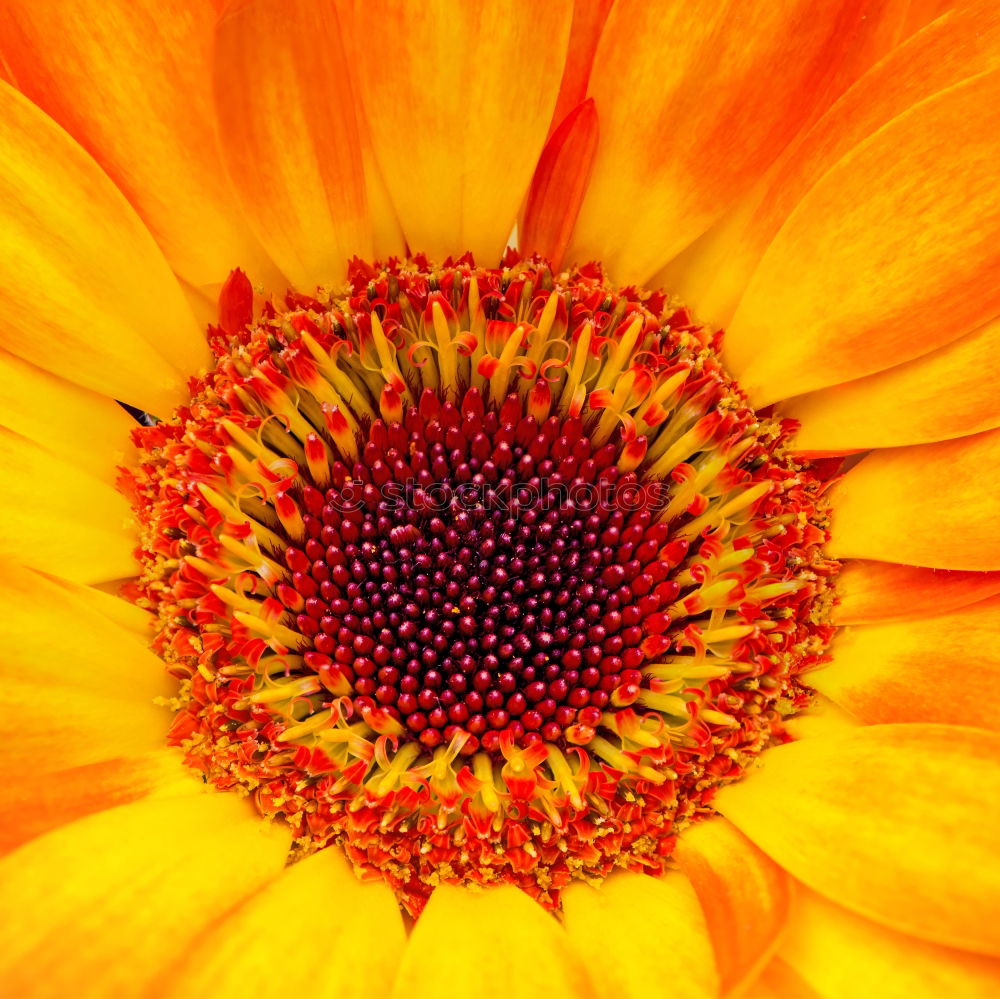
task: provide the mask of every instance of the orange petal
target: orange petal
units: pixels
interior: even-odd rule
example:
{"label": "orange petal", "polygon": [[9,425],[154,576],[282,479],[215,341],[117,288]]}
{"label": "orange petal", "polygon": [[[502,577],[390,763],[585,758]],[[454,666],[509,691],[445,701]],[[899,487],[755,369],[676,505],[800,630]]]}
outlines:
{"label": "orange petal", "polygon": [[482,263],[496,263],[507,241],[544,142],[558,90],[571,22],[572,4],[566,0],[537,4],[529,0],[488,0],[472,5],[456,0],[441,0],[419,5],[400,0],[357,0],[353,10],[354,31],[359,43],[356,53],[358,87],[370,127],[375,154],[410,248],[437,259],[471,250]]}
{"label": "orange petal", "polygon": [[995,597],[948,614],[920,619],[852,627],[841,630],[834,645],[832,663],[809,674],[808,683],[865,723],[923,721],[975,726],[1000,731],[1000,717],[995,706],[996,677],[1000,674],[1000,598]]}
{"label": "orange petal", "polygon": [[392,999],[434,999],[463,993],[468,982],[477,999],[531,999],[543,995],[548,999],[596,999],[596,995],[566,934],[557,921],[528,896],[510,884],[477,892],[444,884],[436,888],[412,932],[391,995]]}
{"label": "orange petal", "polygon": [[797,902],[781,952],[782,958],[824,999],[855,999],[860,996],[876,996],[880,999],[981,999],[995,994],[1000,977],[1000,961],[915,940],[852,914],[804,888],[797,896]]}
{"label": "orange petal", "polygon": [[802,422],[794,441],[797,451],[845,451],[923,443],[953,438],[1000,426],[1000,411],[992,379],[984,376],[1000,352],[1000,320],[996,320],[930,354],[860,379],[800,397],[783,409],[783,415]]}
{"label": "orange petal", "polygon": [[0,861],[0,909],[6,914],[0,974],[8,994],[38,999],[71,995],[88,999],[111,996],[132,999],[147,996],[206,927],[222,919],[228,910],[283,867],[291,837],[277,826],[267,828],[235,794],[197,794],[174,798],[137,802],[84,818],[28,843]]}
{"label": "orange petal", "polygon": [[647,999],[651,996],[668,994],[674,999],[708,999],[717,995],[719,980],[705,919],[698,898],[687,879],[675,871],[662,878],[627,872],[612,875],[597,889],[575,880],[563,892],[564,925],[587,968],[598,995],[623,999]]}
{"label": "orange petal", "polygon": [[835,515],[829,551],[834,557],[875,559],[938,568],[981,571],[1000,568],[1000,518],[996,517],[997,472],[1000,467],[1000,430],[996,429],[953,441],[877,451],[862,460],[834,485],[829,494]]}
{"label": "orange petal", "polygon": [[586,98],[593,61],[601,34],[614,0],[575,0],[568,49],[560,89],[552,119],[550,132],[556,128],[572,110]]}
{"label": "orange petal", "polygon": [[373,249],[355,108],[334,5],[316,0],[242,0],[231,5],[218,23],[215,54],[215,89],[223,153],[245,213],[258,238],[291,281],[304,290],[345,280],[348,259],[355,254],[369,260]]}
{"label": "orange petal", "polygon": [[153,795],[168,796],[192,792],[202,786],[192,770],[183,767],[179,754],[162,748],[142,755],[116,758],[41,775],[30,770],[5,774],[0,797],[0,852],[5,853],[27,841],[65,824],[88,815]]}
{"label": "orange petal", "polygon": [[537,252],[549,260],[555,270],[559,268],[583,199],[598,142],[598,122],[593,100],[587,100],[574,109],[558,127],[546,144],[531,184],[519,228],[519,248],[525,253]]}
{"label": "orange petal", "polygon": [[781,869],[726,820],[720,817],[690,826],[680,837],[674,855],[681,869],[691,882],[701,903],[714,948],[721,989],[724,994],[736,991],[755,976],[771,957],[787,919],[790,900],[790,879]]}
{"label": "orange petal", "polygon": [[864,2],[787,0],[761,5],[749,19],[740,0],[689,0],[685,3],[617,0],[608,18],[593,63],[589,93],[594,98],[601,121],[601,141],[590,182],[567,258],[580,262],[602,258],[615,281],[644,283],[662,266],[715,221],[755,181],[802,126],[836,94],[835,83],[859,33],[866,28]]}
{"label": "orange petal", "polygon": [[748,988],[741,995],[741,999],[822,999],[817,992],[802,979],[800,975],[779,958],[774,958]]}
{"label": "orange petal", "polygon": [[235,265],[260,276],[267,260],[244,225],[219,157],[211,95],[210,57],[215,13],[209,3],[173,0],[62,0],[57,3],[7,0],[2,48],[21,90],[72,134],[100,163],[144,219],[176,271],[196,286],[220,282]]}
{"label": "orange petal", "polygon": [[1000,192],[993,178],[1000,147],[995,108],[1000,98],[1000,73],[990,71],[928,98],[889,122],[836,163],[801,200],[765,254],[730,324],[726,345],[728,364],[758,405],[862,376],[930,352],[980,325],[1000,312],[1000,248],[993,236],[1000,223]]}
{"label": "orange petal", "polygon": [[164,995],[185,999],[213,998],[243,995],[249,982],[256,996],[330,996],[358,994],[359,989],[374,997],[388,995],[406,940],[400,911],[391,890],[382,882],[360,883],[338,846],[332,846],[295,863],[204,935],[171,973]]}
{"label": "orange petal", "polygon": [[[657,280],[681,295],[705,319],[720,325],[728,325],[759,261],[795,207],[830,168],[873,133],[918,102],[954,84],[996,66],[1000,52],[997,35],[1000,24],[994,0],[973,0],[890,53],[845,93],[813,127],[796,138],[738,206],[664,270]],[[895,4],[896,16],[883,17],[882,28],[901,28],[907,4]]]}
{"label": "orange petal", "polygon": [[0,430],[0,479],[5,484],[0,496],[0,557],[23,563],[46,572],[84,583],[121,578],[137,571],[132,554],[133,540],[125,525],[130,513],[126,501],[107,483],[35,444],[5,430]]}
{"label": "orange petal", "polygon": [[183,376],[196,370],[208,353],[175,279],[147,230],[97,164],[45,115],[15,91],[0,82],[0,223],[5,237],[0,242],[0,271],[5,276],[0,289],[0,347],[30,362],[95,391],[163,413],[170,411],[183,390]]}
{"label": "orange petal", "polygon": [[80,387],[40,369],[0,349],[0,424],[44,447],[48,447],[89,473],[113,483],[116,473],[115,466],[131,447],[129,435],[136,422],[112,399]]}
{"label": "orange petal", "polygon": [[909,0],[907,16],[904,26],[904,37],[919,30],[934,20],[950,12],[955,6],[955,0]]}
{"label": "orange petal", "polygon": [[893,929],[946,945],[1000,956],[1000,839],[996,836],[995,803],[1000,795],[1000,735],[971,728],[926,723],[862,727],[842,736],[791,743],[767,751],[763,768],[719,792],[714,803],[718,810],[791,874],[838,903]]}
{"label": "orange petal", "polygon": [[1000,572],[971,572],[951,571],[861,560],[850,560],[845,562],[837,578],[837,591],[840,599],[833,612],[834,622],[840,625],[858,624],[895,618],[922,618],[929,615],[942,614],[979,601],[1000,592]]}

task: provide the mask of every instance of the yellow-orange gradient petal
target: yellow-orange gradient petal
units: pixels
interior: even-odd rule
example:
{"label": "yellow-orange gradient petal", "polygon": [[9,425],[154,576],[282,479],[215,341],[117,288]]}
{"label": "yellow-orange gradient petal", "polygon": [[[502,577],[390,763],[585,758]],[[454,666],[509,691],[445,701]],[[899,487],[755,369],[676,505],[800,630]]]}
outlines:
{"label": "yellow-orange gradient petal", "polygon": [[63,685],[45,686],[30,679],[5,679],[3,691],[4,738],[0,744],[0,767],[4,773],[26,772],[41,777],[47,772],[81,766],[121,756],[138,755],[162,749],[165,744],[171,716],[169,710],[146,700],[134,699],[128,700]]}
{"label": "yellow-orange gradient petal", "polygon": [[4,652],[0,672],[3,688],[4,739],[0,743],[0,765],[5,773],[39,774],[163,748],[171,713],[153,702],[171,690],[161,663],[137,636],[121,628],[78,594],[85,591],[58,584],[20,566],[5,562],[0,569],[0,599],[6,608],[16,608],[0,621],[0,638]]}
{"label": "yellow-orange gradient petal", "polygon": [[132,553],[133,539],[126,527],[131,515],[125,500],[110,484],[32,442],[0,428],[0,480],[5,484],[0,496],[0,558],[11,559],[52,574],[80,582],[93,582],[124,577],[136,571]]}
{"label": "yellow-orange gradient petal", "polygon": [[64,458],[95,476],[114,482],[116,465],[130,448],[129,433],[136,423],[114,400],[81,387],[49,373],[5,351],[0,350],[0,424],[42,446],[56,451]]}
{"label": "yellow-orange gradient petal", "polygon": [[179,752],[162,748],[145,754],[111,759],[43,774],[28,769],[14,773],[5,773],[0,790],[0,852],[4,853],[48,831],[85,816],[150,796],[167,797],[191,793],[202,786],[198,777],[182,763]]}
{"label": "yellow-orange gradient petal", "polygon": [[480,999],[532,999],[544,995],[548,999],[598,999],[564,930],[548,912],[518,889],[508,884],[478,892],[443,884],[435,890],[411,933],[391,996],[395,999],[435,999],[464,995],[470,989]]}
{"label": "yellow-orange gradient petal", "polygon": [[268,827],[253,815],[248,803],[234,795],[205,793],[129,804],[85,818],[33,840],[0,861],[0,904],[4,912],[16,915],[5,923],[0,973],[7,994],[39,999],[149,996],[152,986],[171,970],[180,955],[211,925],[283,866],[291,836],[278,826]]}
{"label": "yellow-orange gradient petal", "polygon": [[989,71],[934,95],[889,122],[837,162],[801,200],[767,250],[729,326],[725,349],[730,367],[758,406],[870,373],[930,352],[979,326],[1000,312],[1000,248],[994,236],[1000,221],[1000,188],[995,182],[995,165],[1000,154],[1000,131],[995,127],[1000,91],[1000,72]]}
{"label": "yellow-orange gradient petal", "polygon": [[249,988],[259,997],[315,997],[321,999],[354,995],[387,996],[406,940],[401,914],[390,889],[383,882],[360,883],[338,846],[333,846],[296,863],[237,908],[223,922],[198,938],[197,943],[172,970],[162,995],[184,999],[213,999],[241,995]]}
{"label": "yellow-orange gradient petal", "polygon": [[0,270],[0,347],[85,387],[158,412],[166,412],[178,401],[184,375],[193,372],[207,355],[207,349],[174,278],[155,243],[125,199],[83,149],[31,103],[7,85],[0,83]]}
{"label": "yellow-orange gradient petal", "polygon": [[722,994],[734,992],[757,974],[774,952],[787,919],[791,895],[789,876],[723,817],[692,825],[680,836],[674,855],[681,869],[691,882],[700,901],[713,945]]}
{"label": "yellow-orange gradient petal", "polygon": [[1000,596],[949,613],[920,619],[848,627],[838,634],[833,650],[833,662],[809,674],[808,683],[867,724],[894,722],[923,721],[975,726],[1000,731],[1000,713],[995,702],[997,682],[1000,672]]}
{"label": "yellow-orange gradient petal", "polygon": [[519,229],[518,246],[523,253],[537,252],[548,259],[555,270],[559,268],[583,199],[598,143],[598,120],[593,100],[587,100],[572,110],[547,141],[531,183]]}
{"label": "yellow-orange gradient petal", "polygon": [[675,871],[662,878],[625,872],[611,876],[597,889],[575,880],[564,891],[564,924],[593,981],[598,996],[619,999],[648,999],[652,996],[668,995],[675,999],[706,999],[717,996],[719,981],[704,915],[693,887],[683,875]]}
{"label": "yellow-orange gradient petal", "polygon": [[572,14],[570,0],[536,3],[531,0],[487,0],[476,4],[447,0],[416,4],[403,0],[355,0],[352,25],[357,41],[357,81],[379,165],[394,203],[409,247],[438,259],[470,249],[480,263],[491,264],[500,259],[546,137],[559,86]]}
{"label": "yellow-orange gradient petal", "polygon": [[[828,169],[878,129],[920,101],[956,83],[996,66],[1000,58],[1000,14],[993,0],[972,0],[891,52],[850,88],[813,127],[795,139],[745,198],[712,229],[664,269],[658,280],[695,306],[702,319],[721,325],[728,324],[757,264],[793,210]],[[905,4],[896,5],[905,16]]]}
{"label": "yellow-orange gradient petal", "polygon": [[834,901],[894,929],[932,942],[1000,956],[1000,839],[996,834],[996,802],[1000,796],[1000,735],[974,728],[928,724],[864,726],[842,736],[791,743],[767,751],[762,768],[720,791],[714,803],[717,809],[791,874]]}
{"label": "yellow-orange gradient petal", "polygon": [[857,624],[896,618],[920,618],[945,613],[977,602],[1000,592],[1000,572],[968,572],[943,570],[859,559],[845,561],[837,578],[838,603],[833,612],[833,621],[839,625]]}
{"label": "yellow-orange gradient petal", "polygon": [[1000,978],[1000,961],[916,940],[859,917],[804,888],[799,893],[780,956],[824,999],[856,999],[861,996],[883,999],[985,999],[995,995]]}
{"label": "yellow-orange gradient petal", "polygon": [[0,43],[20,89],[71,133],[97,159],[143,217],[176,271],[195,286],[219,283],[237,265],[258,276],[267,260],[241,218],[219,155],[212,104],[210,60],[215,13],[210,3],[182,0],[4,0],[6,17]]}
{"label": "yellow-orange gradient petal", "polygon": [[138,702],[151,702],[154,698],[171,693],[176,686],[166,675],[163,662],[135,635],[100,613],[87,598],[78,596],[85,588],[69,588],[21,566],[2,562],[0,566],[0,606],[17,610],[4,614],[1,628],[3,655],[0,659],[0,679],[37,683],[40,692],[54,686]]}
{"label": "yellow-orange gradient petal", "polygon": [[755,181],[812,115],[836,96],[835,85],[844,60],[868,22],[880,16],[874,5],[861,2],[785,0],[756,5],[750,17],[742,0],[660,0],[617,0],[608,17],[593,64],[589,89],[601,121],[601,140],[590,185],[567,257],[573,260],[603,259],[615,281],[643,283],[708,227]]}
{"label": "yellow-orange gradient petal", "polygon": [[802,422],[794,444],[800,451],[846,451],[923,443],[949,439],[1000,426],[1000,407],[993,378],[984,377],[1000,354],[1000,318],[932,353],[861,379],[802,396],[783,409],[783,414]]}
{"label": "yellow-orange gradient petal", "polygon": [[780,958],[774,958],[748,988],[740,994],[742,999],[821,999],[823,998]]}
{"label": "yellow-orange gradient petal", "polygon": [[222,149],[246,216],[263,245],[291,281],[303,290],[345,280],[348,259],[356,254],[367,260],[373,255],[372,231],[367,219],[365,184],[349,69],[344,57],[335,5],[317,0],[235,0],[220,18],[216,39],[214,78]]}
{"label": "yellow-orange gradient petal", "polygon": [[829,550],[834,557],[874,559],[937,568],[980,571],[1000,569],[1000,519],[997,515],[997,476],[1000,469],[1000,428],[946,442],[877,451],[864,458],[836,483],[829,493],[834,512],[834,525]]}

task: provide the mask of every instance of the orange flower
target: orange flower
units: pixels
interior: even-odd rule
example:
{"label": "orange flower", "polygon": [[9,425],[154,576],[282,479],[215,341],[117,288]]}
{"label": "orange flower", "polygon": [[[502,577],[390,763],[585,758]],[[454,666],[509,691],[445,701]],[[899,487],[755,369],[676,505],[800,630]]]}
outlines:
{"label": "orange flower", "polygon": [[[0,424],[4,708],[0,984],[24,996],[361,994],[402,996],[989,996],[998,982],[1000,739],[991,701],[1000,613],[1000,522],[993,512],[1000,425],[992,374],[999,339],[1000,18],[991,3],[709,0],[529,2],[3,0],[0,24]],[[555,486],[617,487],[587,507]],[[457,501],[468,484],[485,488],[468,508]]]}

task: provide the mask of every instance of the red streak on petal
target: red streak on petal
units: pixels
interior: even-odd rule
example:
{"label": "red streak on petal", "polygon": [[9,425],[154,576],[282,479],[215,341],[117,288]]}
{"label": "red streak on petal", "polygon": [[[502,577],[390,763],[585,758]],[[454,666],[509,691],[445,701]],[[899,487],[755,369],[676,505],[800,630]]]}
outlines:
{"label": "red streak on petal", "polygon": [[593,99],[588,99],[576,107],[557,128],[544,147],[530,187],[520,228],[521,245],[529,252],[537,252],[550,259],[554,269],[559,267],[581,207],[598,143],[598,117]]}

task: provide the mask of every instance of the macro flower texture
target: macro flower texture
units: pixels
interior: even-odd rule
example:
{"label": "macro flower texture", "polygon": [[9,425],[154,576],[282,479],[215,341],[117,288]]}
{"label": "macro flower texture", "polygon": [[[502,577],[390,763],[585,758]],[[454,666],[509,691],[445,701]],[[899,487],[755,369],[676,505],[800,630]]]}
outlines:
{"label": "macro flower texture", "polygon": [[324,997],[588,999],[985,999],[1000,992],[1000,743],[995,685],[1000,664],[1000,9],[993,0],[355,0],[0,0],[0,549],[4,639],[0,803],[0,991],[14,997]]}

